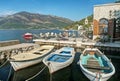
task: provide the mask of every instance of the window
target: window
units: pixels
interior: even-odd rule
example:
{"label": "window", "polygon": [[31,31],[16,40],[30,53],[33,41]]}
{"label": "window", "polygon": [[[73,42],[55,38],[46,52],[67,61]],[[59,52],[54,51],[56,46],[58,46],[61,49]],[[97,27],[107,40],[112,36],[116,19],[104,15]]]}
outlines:
{"label": "window", "polygon": [[99,30],[100,34],[103,34],[108,32],[108,20],[104,18],[102,18],[101,20],[100,18],[99,25]]}

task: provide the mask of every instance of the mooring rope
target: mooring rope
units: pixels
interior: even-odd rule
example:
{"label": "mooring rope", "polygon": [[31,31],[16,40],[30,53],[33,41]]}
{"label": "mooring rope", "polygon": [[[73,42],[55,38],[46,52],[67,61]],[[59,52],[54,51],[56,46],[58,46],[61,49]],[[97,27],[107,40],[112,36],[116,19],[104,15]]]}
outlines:
{"label": "mooring rope", "polygon": [[[52,66],[52,65],[49,61],[48,63],[50,76],[50,81],[52,81],[52,77],[51,68],[54,69]],[[50,65],[51,65],[51,66],[50,67]]]}
{"label": "mooring rope", "polygon": [[26,81],[28,81],[36,77],[43,71],[44,71],[47,66],[44,66],[44,68],[36,74],[33,76],[25,80]]}
{"label": "mooring rope", "polygon": [[50,72],[50,81],[52,81],[52,74]]}
{"label": "mooring rope", "polygon": [[1,66],[0,64],[0,68],[4,66],[8,61],[7,59]]}
{"label": "mooring rope", "polygon": [[7,80],[5,81],[9,81],[9,79],[11,75],[12,70],[12,66],[10,66],[10,69]]}

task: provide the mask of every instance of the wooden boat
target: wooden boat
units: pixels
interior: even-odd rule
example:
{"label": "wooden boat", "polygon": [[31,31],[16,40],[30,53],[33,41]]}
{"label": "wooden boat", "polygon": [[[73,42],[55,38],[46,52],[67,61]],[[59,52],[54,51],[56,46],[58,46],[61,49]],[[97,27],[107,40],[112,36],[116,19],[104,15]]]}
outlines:
{"label": "wooden boat", "polygon": [[40,47],[28,52],[19,54],[17,55],[12,56],[9,60],[15,71],[20,70],[18,69],[26,68],[27,67],[41,62],[43,58],[49,54],[54,48],[54,46],[48,45],[42,45],[44,46],[40,46]]}
{"label": "wooden boat", "polygon": [[86,48],[83,52],[80,57],[80,63],[79,61],[81,69],[84,75],[91,81],[106,81],[115,73],[115,69],[113,65],[109,59],[99,50],[96,48]]}
{"label": "wooden boat", "polygon": [[43,63],[49,68],[50,73],[53,73],[68,66],[72,63],[74,58],[75,54],[74,48],[68,47],[65,47],[61,48],[61,49],[54,52],[47,56],[43,59]]}

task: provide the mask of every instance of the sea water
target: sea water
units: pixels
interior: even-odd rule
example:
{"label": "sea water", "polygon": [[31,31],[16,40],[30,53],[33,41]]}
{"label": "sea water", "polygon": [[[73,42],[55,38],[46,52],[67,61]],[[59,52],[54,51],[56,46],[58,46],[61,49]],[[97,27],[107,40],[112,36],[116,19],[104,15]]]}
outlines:
{"label": "sea water", "polygon": [[[34,34],[39,35],[40,33],[44,33],[42,34],[49,32],[49,33],[53,32],[59,34],[61,32],[62,33],[65,31],[63,30],[56,29],[48,30],[50,29],[46,30],[48,29],[44,30],[35,29],[37,30],[32,30],[28,29],[30,30],[26,29],[28,30],[0,30],[0,41],[13,40],[20,40],[20,42],[25,42],[24,38],[23,37],[24,34],[28,32]],[[69,30],[68,33],[70,32],[71,33],[75,33],[77,37],[78,35],[77,31],[71,30]]]}

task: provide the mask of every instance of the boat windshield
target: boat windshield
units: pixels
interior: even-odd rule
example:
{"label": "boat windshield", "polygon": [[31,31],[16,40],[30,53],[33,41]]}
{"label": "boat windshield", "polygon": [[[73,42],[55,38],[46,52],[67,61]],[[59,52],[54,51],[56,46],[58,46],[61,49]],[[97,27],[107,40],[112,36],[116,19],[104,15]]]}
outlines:
{"label": "boat windshield", "polygon": [[71,52],[69,51],[61,51],[60,54],[71,54]]}

